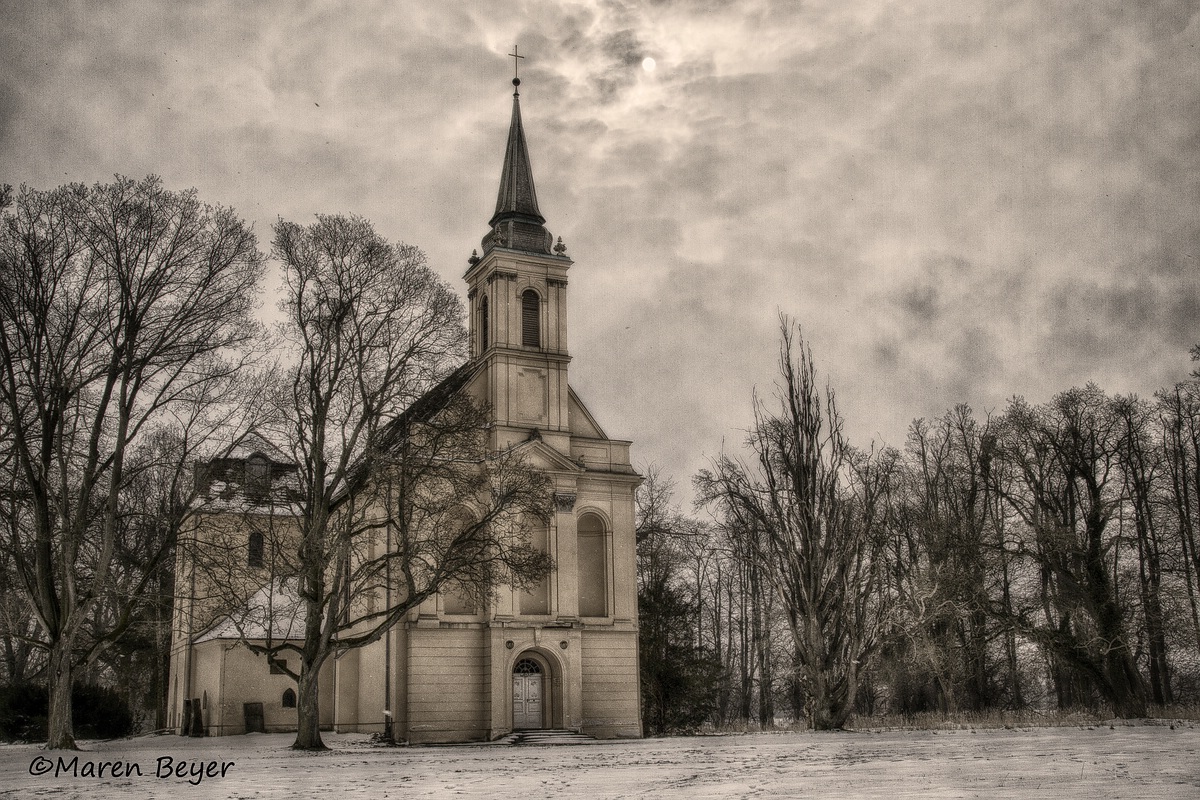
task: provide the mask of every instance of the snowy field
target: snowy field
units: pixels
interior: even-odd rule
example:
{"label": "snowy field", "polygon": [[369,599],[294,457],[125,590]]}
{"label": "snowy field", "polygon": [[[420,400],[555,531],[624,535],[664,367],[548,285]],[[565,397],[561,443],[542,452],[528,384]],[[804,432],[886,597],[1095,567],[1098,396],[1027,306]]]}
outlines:
{"label": "snowy field", "polygon": [[921,732],[773,733],[546,746],[473,745],[411,748],[374,747],[364,736],[326,735],[331,752],[315,755],[290,752],[291,735],[259,735],[198,739],[165,736],[86,744],[84,753],[50,753],[32,745],[0,745],[0,798],[235,798],[247,800],[300,797],[346,800],[429,797],[742,798],[746,797],[983,798],[1200,798],[1200,726],[1157,722],[1074,728]]}

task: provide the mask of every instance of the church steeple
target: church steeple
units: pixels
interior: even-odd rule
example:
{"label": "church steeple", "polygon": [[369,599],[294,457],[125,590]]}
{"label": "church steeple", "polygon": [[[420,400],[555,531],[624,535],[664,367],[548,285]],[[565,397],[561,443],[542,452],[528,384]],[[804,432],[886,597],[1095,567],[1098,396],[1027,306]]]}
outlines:
{"label": "church steeple", "polygon": [[570,397],[567,375],[569,362],[567,304],[568,272],[572,264],[561,241],[555,246],[538,207],[518,94],[514,92],[512,113],[495,212],[481,252],[472,252],[464,278],[468,289],[471,355],[481,361],[477,387],[493,413],[494,450],[525,441],[536,430],[548,445],[564,454],[569,453]]}
{"label": "church steeple", "polygon": [[[495,212],[488,224],[492,230],[482,239],[484,253],[497,246],[523,251],[547,254],[551,252],[552,238],[544,226],[545,219],[539,212],[531,165],[520,112],[519,88],[515,88],[513,95],[513,108]],[[521,79],[514,77],[513,86],[519,87]]]}

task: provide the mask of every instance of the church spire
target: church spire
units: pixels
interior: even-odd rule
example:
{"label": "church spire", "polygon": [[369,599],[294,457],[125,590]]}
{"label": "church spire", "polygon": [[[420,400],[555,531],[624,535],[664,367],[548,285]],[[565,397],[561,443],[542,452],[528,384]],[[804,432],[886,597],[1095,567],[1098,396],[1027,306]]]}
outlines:
{"label": "church spire", "polygon": [[[513,92],[513,108],[495,212],[489,223],[493,226],[505,216],[515,214],[536,219],[539,224],[545,221],[538,208],[531,166],[520,112],[519,91]],[[513,78],[514,86],[519,85],[519,78]]]}
{"label": "church spire", "polygon": [[[513,108],[495,211],[488,225],[493,229],[482,241],[485,253],[496,246],[541,253],[551,253],[551,234],[543,227],[545,220],[538,208],[530,160],[520,112],[519,92],[520,78],[514,76]],[[514,66],[521,57],[514,47]]]}

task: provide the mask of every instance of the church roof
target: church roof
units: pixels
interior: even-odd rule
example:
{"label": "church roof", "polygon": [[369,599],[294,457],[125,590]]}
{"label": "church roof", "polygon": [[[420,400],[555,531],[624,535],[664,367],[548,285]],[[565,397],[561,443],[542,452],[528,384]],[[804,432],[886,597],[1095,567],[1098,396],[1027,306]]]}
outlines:
{"label": "church roof", "polygon": [[461,365],[436,385],[424,393],[407,408],[402,414],[390,422],[382,433],[379,446],[385,452],[396,438],[404,435],[404,431],[410,426],[428,421],[445,408],[456,394],[464,388],[469,381],[481,369],[482,361],[472,360]]}
{"label": "church roof", "polygon": [[[374,445],[379,452],[388,453],[406,433],[410,427],[430,420],[443,410],[481,368],[483,363],[478,360],[469,360],[455,369],[438,383],[420,396],[398,416],[386,423]],[[370,461],[364,459],[353,468],[344,487],[335,498],[335,506],[354,494],[371,480],[374,466]]]}
{"label": "church roof", "polygon": [[304,606],[299,597],[296,578],[275,578],[252,595],[245,604],[217,620],[194,639],[196,643],[217,639],[244,639],[277,641],[293,639],[303,639],[306,614]]}

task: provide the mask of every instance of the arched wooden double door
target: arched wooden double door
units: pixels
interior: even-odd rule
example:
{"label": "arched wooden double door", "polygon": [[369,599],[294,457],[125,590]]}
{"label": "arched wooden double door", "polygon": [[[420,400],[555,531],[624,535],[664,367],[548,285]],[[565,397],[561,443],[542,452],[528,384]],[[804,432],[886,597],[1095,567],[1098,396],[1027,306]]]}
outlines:
{"label": "arched wooden double door", "polygon": [[512,674],[513,724],[514,730],[542,728],[544,716],[546,679],[542,665],[534,658],[521,658],[515,663]]}

